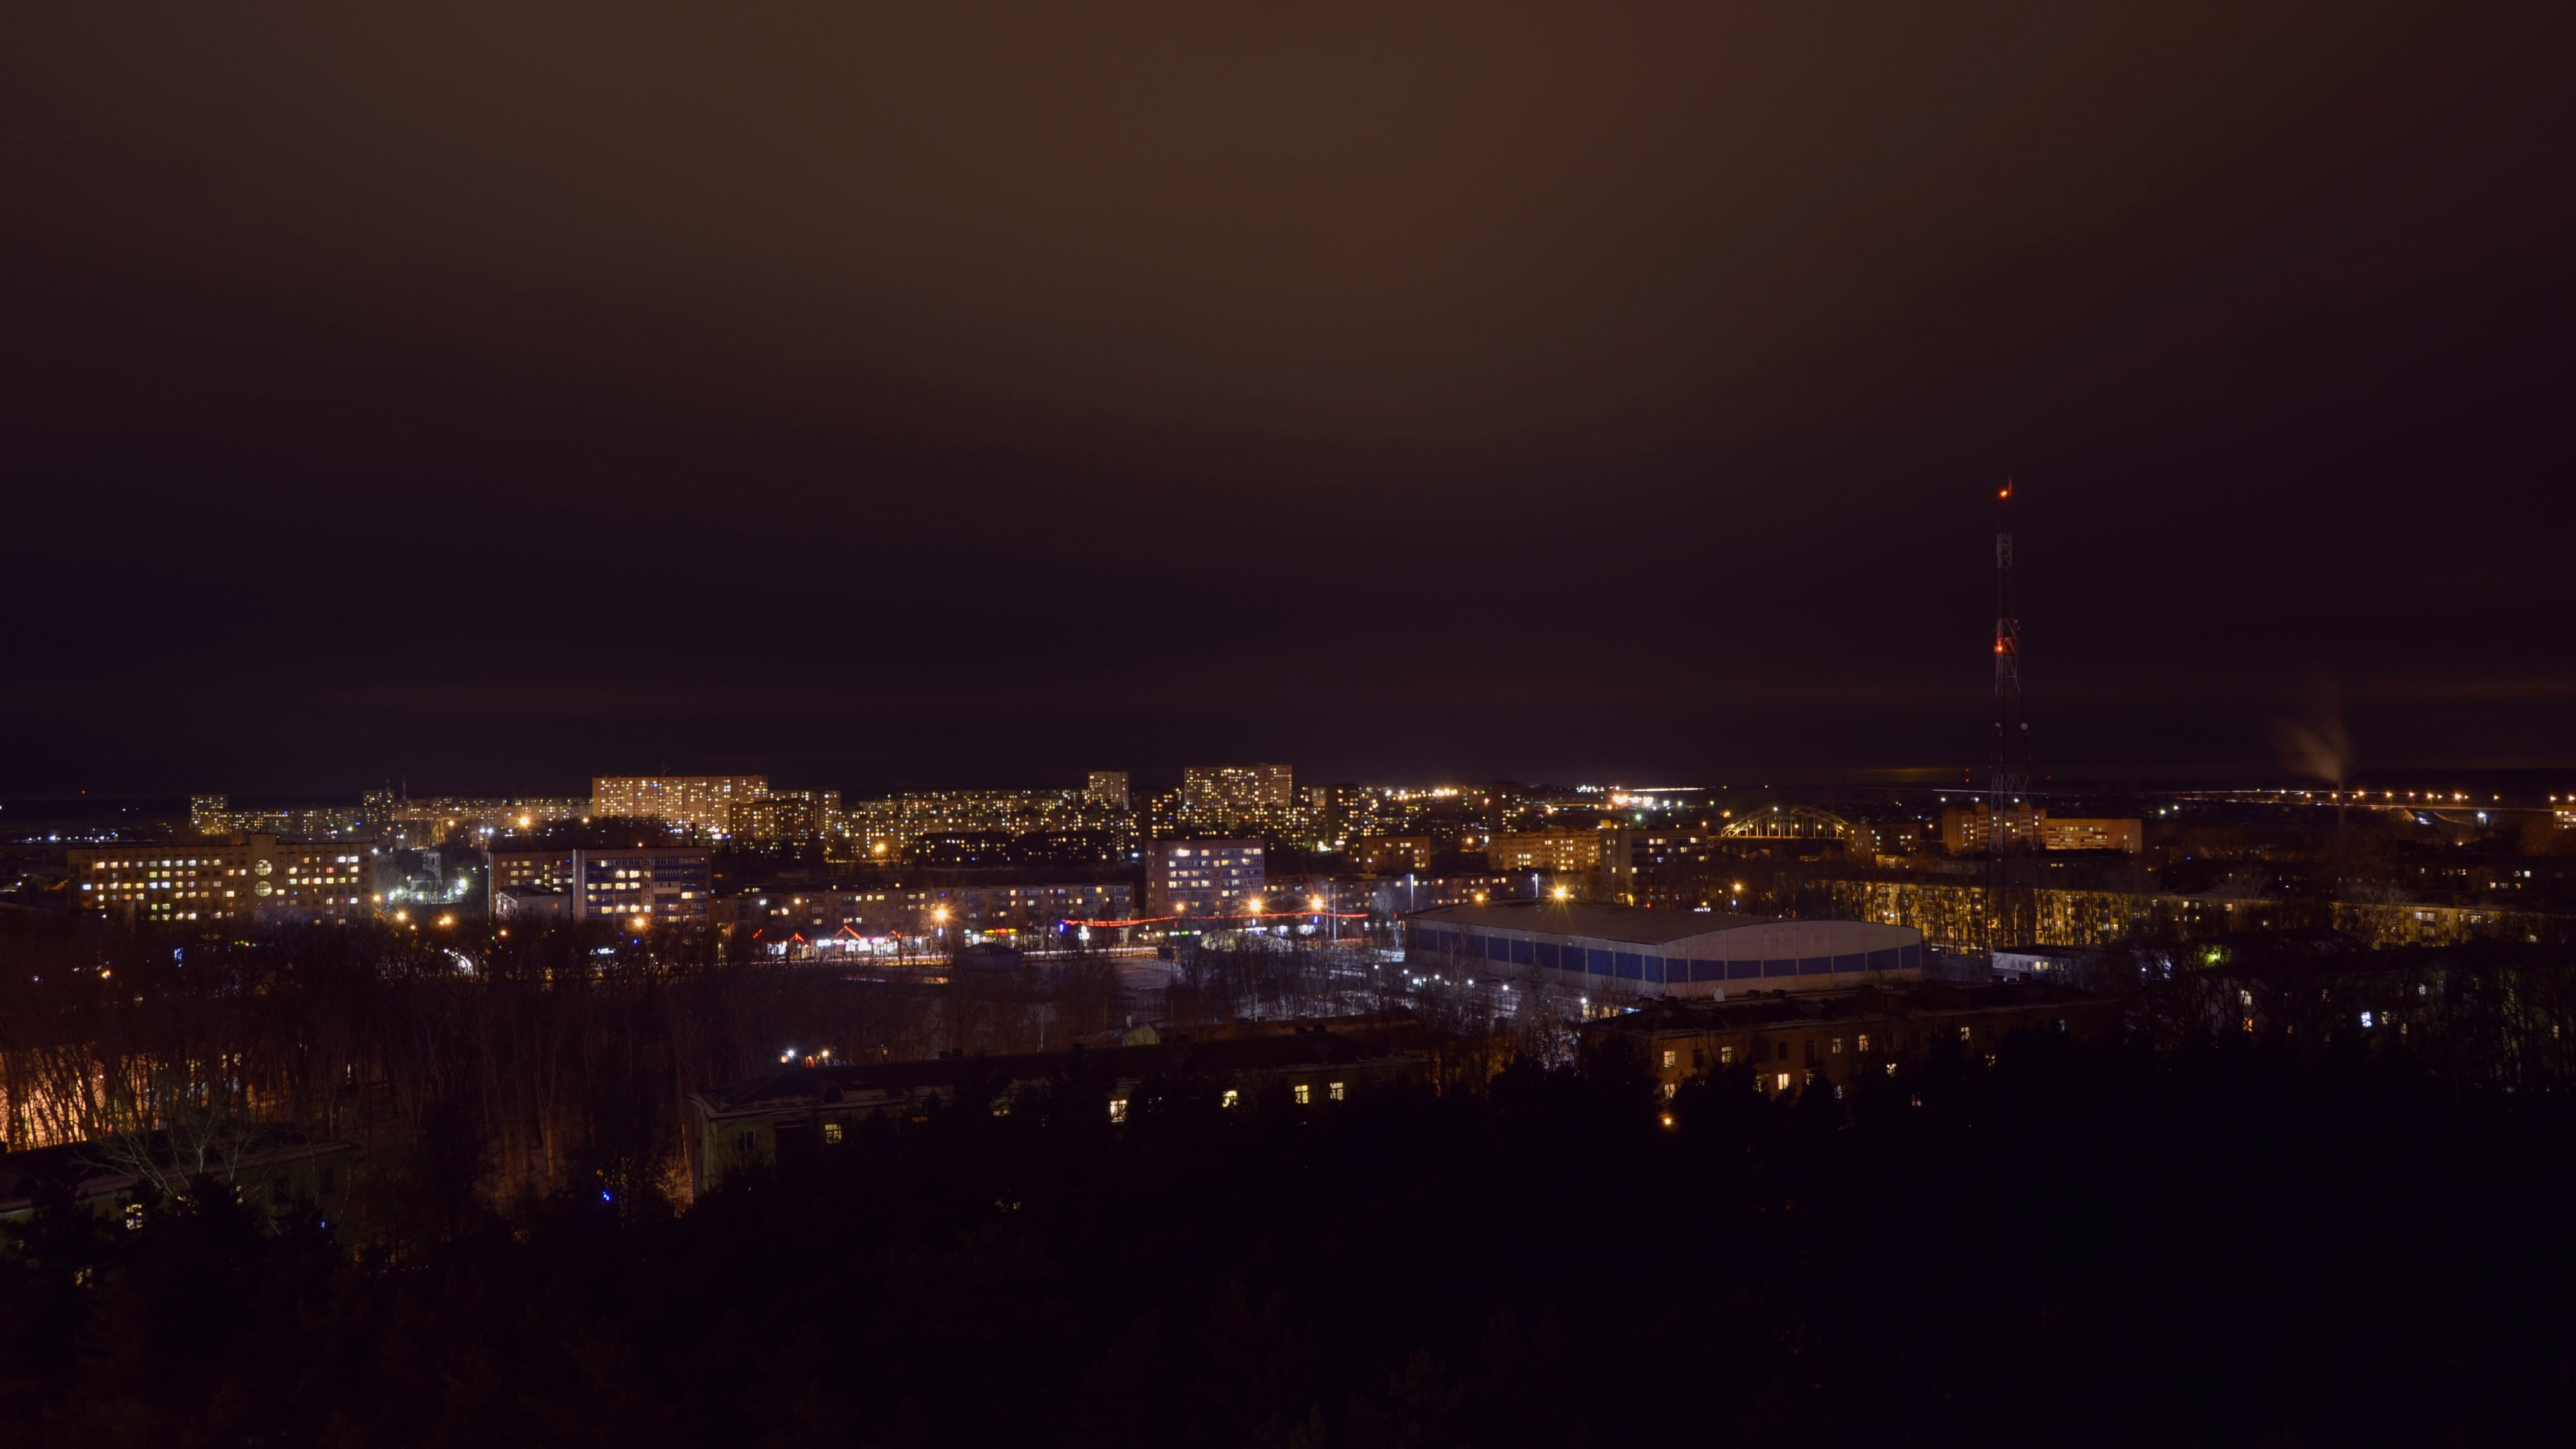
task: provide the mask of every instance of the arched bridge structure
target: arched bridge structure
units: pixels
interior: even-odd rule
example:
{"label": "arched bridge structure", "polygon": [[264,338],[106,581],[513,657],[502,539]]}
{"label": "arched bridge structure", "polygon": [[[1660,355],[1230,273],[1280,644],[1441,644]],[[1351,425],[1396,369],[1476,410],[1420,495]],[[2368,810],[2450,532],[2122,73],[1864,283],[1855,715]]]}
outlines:
{"label": "arched bridge structure", "polygon": [[1729,823],[1719,832],[1723,838],[1766,840],[1829,840],[1856,847],[1866,844],[1861,827],[1831,812],[1805,805],[1777,805]]}

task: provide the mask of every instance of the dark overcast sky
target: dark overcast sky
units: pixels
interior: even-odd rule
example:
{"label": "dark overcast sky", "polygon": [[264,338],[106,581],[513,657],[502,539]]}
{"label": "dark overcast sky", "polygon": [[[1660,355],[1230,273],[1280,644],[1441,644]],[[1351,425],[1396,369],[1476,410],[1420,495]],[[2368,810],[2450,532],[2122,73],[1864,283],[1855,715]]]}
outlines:
{"label": "dark overcast sky", "polygon": [[1311,777],[1713,778],[1761,766],[1971,764],[1984,749],[1991,489],[2019,477],[2025,633],[2041,765],[2140,771],[2265,764],[2273,719],[2339,694],[2366,765],[2576,765],[2569,354],[2576,231],[2576,34],[2564,4],[2206,3],[650,5],[16,5],[0,21],[0,341],[12,625],[0,789],[343,790],[402,772],[420,789],[570,789],[593,770],[747,767],[813,785],[1037,783],[1086,766],[1285,756]]}

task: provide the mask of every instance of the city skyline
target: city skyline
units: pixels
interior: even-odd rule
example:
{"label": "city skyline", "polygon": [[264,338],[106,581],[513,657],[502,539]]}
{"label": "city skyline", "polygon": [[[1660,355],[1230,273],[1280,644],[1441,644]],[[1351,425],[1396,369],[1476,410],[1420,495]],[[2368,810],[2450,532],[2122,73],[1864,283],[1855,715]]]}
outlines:
{"label": "city skyline", "polygon": [[[2549,6],[2476,7],[2158,7],[2066,17],[2010,4],[1770,18],[1638,7],[1601,26],[1537,6],[1458,15],[1038,19],[1010,43],[941,17],[838,16],[791,48],[703,17],[599,47],[578,18],[455,5],[385,49],[369,29],[250,8],[134,31],[70,11],[18,23],[0,170],[22,203],[0,221],[0,410],[22,550],[15,582],[47,622],[19,632],[0,728],[0,791],[314,789],[401,773],[445,788],[546,789],[584,771],[674,768],[905,787],[1129,761],[1294,758],[1333,778],[1662,775],[1983,761],[1987,497],[2016,477],[2028,711],[2041,770],[2268,770],[2284,727],[2340,732],[2365,768],[2576,764],[2565,568],[2568,190],[2560,186],[2570,40]],[[710,54],[731,58],[697,90],[660,86]]]}
{"label": "city skyline", "polygon": [[893,5],[143,2],[0,15],[0,486],[10,612],[0,666],[0,1422],[28,1444],[1406,1447],[1689,1443],[2378,1445],[2548,1442],[2576,1384],[2576,489],[2576,12],[2550,0],[1906,0]]}

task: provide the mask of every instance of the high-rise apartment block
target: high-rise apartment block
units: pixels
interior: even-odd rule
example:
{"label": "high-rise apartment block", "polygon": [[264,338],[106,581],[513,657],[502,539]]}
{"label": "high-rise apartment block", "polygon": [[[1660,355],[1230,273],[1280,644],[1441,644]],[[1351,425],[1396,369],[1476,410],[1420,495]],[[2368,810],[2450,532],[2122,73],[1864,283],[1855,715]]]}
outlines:
{"label": "high-rise apartment block", "polygon": [[1295,803],[1292,766],[1274,763],[1232,766],[1195,766],[1184,769],[1182,796],[1184,809],[1211,813],[1235,809],[1262,810],[1287,808]]}
{"label": "high-rise apartment block", "polygon": [[1196,922],[1241,915],[1253,909],[1265,889],[1265,844],[1258,839],[1158,841],[1148,854],[1147,887],[1149,916],[1178,918],[1177,926],[1184,929]]}
{"label": "high-rise apartment block", "polygon": [[1131,809],[1131,788],[1129,772],[1121,770],[1095,770],[1089,772],[1085,792],[1091,799],[1114,810],[1125,811]]}
{"label": "high-rise apartment block", "polygon": [[1296,833],[1305,813],[1298,808],[1291,767],[1285,764],[1186,767],[1173,823],[1183,835],[1192,831],[1232,834],[1262,833],[1271,837]]}
{"label": "high-rise apartment block", "polygon": [[655,819],[673,827],[717,834],[730,833],[734,806],[763,799],[768,793],[766,776],[719,776],[596,777],[593,782],[592,814],[597,817]]}

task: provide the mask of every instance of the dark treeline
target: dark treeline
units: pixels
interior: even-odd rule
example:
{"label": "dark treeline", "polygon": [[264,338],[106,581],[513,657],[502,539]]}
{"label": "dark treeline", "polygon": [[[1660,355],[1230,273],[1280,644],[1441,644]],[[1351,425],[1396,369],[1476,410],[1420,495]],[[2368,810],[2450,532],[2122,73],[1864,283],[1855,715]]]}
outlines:
{"label": "dark treeline", "polygon": [[2576,1165],[2561,1097],[2461,1091],[2390,1055],[2253,1043],[2171,1050],[2011,1042],[1993,1064],[1937,1058],[1851,1094],[1772,1102],[1728,1075],[1689,1083],[1662,1118],[1637,1063],[1602,1055],[1578,1071],[1512,1065],[1481,1090],[1223,1112],[1200,1090],[1147,1099],[1115,1126],[1080,1082],[996,1116],[973,1109],[859,1131],[796,1178],[744,1177],[683,1212],[568,1190],[505,1215],[479,1207],[400,1253],[353,1252],[308,1216],[251,1219],[220,1193],[158,1205],[131,1231],[48,1209],[0,1255],[0,1410],[14,1443],[43,1444],[1398,1445],[1688,1443],[2474,1444],[2556,1438],[2576,1404]]}
{"label": "dark treeline", "polygon": [[774,1068],[783,1049],[831,1049],[844,1059],[914,1059],[946,1050],[1022,1051],[1063,1035],[1111,1030],[1120,1001],[1110,967],[1086,962],[1051,974],[977,977],[939,988],[851,980],[845,971],[721,958],[705,943],[571,928],[450,944],[437,935],[369,926],[287,928],[240,939],[210,939],[71,920],[35,920],[0,929],[0,1094],[11,1148],[100,1139],[216,1119],[277,1124],[360,1145],[376,1163],[424,1153],[471,1169],[464,1190],[495,1199],[605,1181],[622,1192],[681,1195],[684,1094]]}

